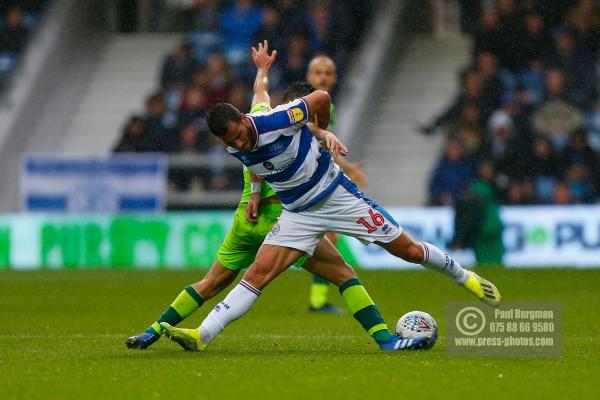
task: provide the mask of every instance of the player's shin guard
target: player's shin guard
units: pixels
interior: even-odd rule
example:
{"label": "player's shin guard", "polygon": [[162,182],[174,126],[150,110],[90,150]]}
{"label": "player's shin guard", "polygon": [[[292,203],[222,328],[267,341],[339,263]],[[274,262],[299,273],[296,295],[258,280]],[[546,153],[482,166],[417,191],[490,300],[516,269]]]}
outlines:
{"label": "player's shin guard", "polygon": [[162,329],[159,323],[162,322],[166,322],[173,326],[175,326],[192,314],[195,311],[204,304],[204,300],[200,294],[191,285],[185,287],[183,291],[179,294],[170,306],[145,332],[152,333],[160,333]]}
{"label": "player's shin guard", "polygon": [[392,339],[392,335],[389,330],[381,314],[359,279],[353,278],[343,283],[339,286],[339,290],[344,300],[349,311],[359,322],[365,331],[379,344],[388,342]]}
{"label": "player's shin guard", "polygon": [[432,244],[425,242],[420,242],[423,247],[424,253],[424,260],[421,265],[431,270],[443,273],[458,284],[461,285],[468,279],[469,275],[468,271],[462,268],[459,263],[446,254],[441,250]]}
{"label": "player's shin guard", "polygon": [[252,286],[244,280],[241,280],[239,284],[231,290],[224,300],[217,304],[215,307],[204,320],[199,328],[200,332],[200,338],[203,344],[208,344],[228,325],[239,318],[248,311],[258,298],[261,292]]}
{"label": "player's shin guard", "polygon": [[318,309],[324,306],[328,301],[329,285],[329,281],[326,280],[315,275],[313,275],[313,281],[311,285],[310,292],[309,303],[310,307],[314,309]]}

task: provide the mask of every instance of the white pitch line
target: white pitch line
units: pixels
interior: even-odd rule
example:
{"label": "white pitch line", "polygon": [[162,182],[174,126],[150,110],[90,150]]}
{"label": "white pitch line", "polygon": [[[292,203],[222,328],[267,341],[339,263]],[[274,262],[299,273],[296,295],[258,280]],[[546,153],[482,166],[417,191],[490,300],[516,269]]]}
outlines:
{"label": "white pitch line", "polygon": [[[258,334],[251,334],[250,336],[251,338],[268,339],[356,339],[364,336],[352,335],[282,335],[272,334],[268,335]],[[236,335],[237,338],[242,336]]]}
{"label": "white pitch line", "polygon": [[0,335],[0,339],[78,339],[101,338],[110,338],[125,337],[128,335],[108,334],[63,334],[65,335],[57,334],[44,334],[46,335],[38,334],[17,334],[9,335],[3,334],[5,335]]}
{"label": "white pitch line", "polygon": [[[126,338],[132,335],[131,333],[124,333],[122,334],[44,334],[14,334],[10,335],[6,334],[0,334],[0,340],[3,339],[92,339],[115,338]],[[322,334],[318,335],[309,335],[273,334],[251,334],[247,336],[243,335],[232,335],[224,334],[220,337],[229,338],[248,338],[248,337],[256,339],[291,339],[310,340],[333,339],[346,340],[367,338],[363,335],[326,335]],[[444,336],[439,336],[438,339],[444,339]]]}
{"label": "white pitch line", "polygon": [[[0,339],[82,339],[121,338],[125,338],[132,335],[130,333],[128,334],[14,334],[10,335],[6,334],[0,334]],[[240,335],[229,335],[225,334],[221,337],[232,338],[248,338],[246,337],[261,339],[355,339],[363,337],[358,335],[290,335],[268,334],[252,334],[248,336]]]}

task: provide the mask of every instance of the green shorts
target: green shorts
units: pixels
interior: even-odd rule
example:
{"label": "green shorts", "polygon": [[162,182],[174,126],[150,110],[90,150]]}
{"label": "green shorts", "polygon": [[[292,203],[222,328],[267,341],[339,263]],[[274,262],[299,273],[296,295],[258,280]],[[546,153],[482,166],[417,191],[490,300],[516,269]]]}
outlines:
{"label": "green shorts", "polygon": [[[281,213],[283,207],[279,204],[270,204],[261,206],[257,224],[250,223],[246,219],[246,204],[242,203],[236,210],[232,227],[220,247],[217,253],[217,260],[225,267],[232,270],[237,271],[248,268],[253,262],[262,243]],[[294,264],[301,267],[307,259],[303,257]]]}

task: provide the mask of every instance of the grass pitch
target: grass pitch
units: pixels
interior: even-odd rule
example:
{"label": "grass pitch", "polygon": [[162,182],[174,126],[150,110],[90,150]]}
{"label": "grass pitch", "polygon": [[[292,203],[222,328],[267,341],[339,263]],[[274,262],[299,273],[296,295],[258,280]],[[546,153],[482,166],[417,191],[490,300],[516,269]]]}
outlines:
{"label": "grass pitch", "polygon": [[[600,374],[600,270],[492,270],[479,272],[497,284],[506,300],[555,300],[563,303],[564,325],[563,356],[556,358],[451,358],[444,353],[445,301],[470,299],[466,293],[443,277],[429,272],[359,272],[360,276],[392,328],[399,315],[416,308],[431,313],[439,322],[441,338],[430,352],[381,353],[349,315],[335,316],[309,314],[306,310],[309,275],[303,272],[289,271],[272,283],[249,314],[229,327],[203,354],[186,353],[164,338],[147,351],[127,350],[124,345],[126,337],[142,330],[166,307],[183,286],[198,279],[202,273],[189,271],[175,272],[104,271],[0,272],[0,399],[151,399],[155,398],[236,399],[396,399],[412,397],[454,399],[486,398],[595,398],[595,382]],[[216,301],[210,301],[182,326],[197,326]],[[332,290],[333,302],[340,304],[340,296]]]}

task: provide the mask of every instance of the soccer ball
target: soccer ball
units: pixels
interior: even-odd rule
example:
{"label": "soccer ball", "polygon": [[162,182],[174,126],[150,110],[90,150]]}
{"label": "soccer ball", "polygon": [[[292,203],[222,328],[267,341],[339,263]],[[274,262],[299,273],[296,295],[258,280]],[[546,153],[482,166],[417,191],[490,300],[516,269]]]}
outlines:
{"label": "soccer ball", "polygon": [[436,342],[438,337],[438,329],[437,324],[433,317],[429,314],[421,311],[412,311],[403,315],[398,321],[396,327],[396,333],[404,338],[412,339],[416,338],[427,337],[429,340],[425,342],[421,348],[423,350],[427,350],[432,348]]}

